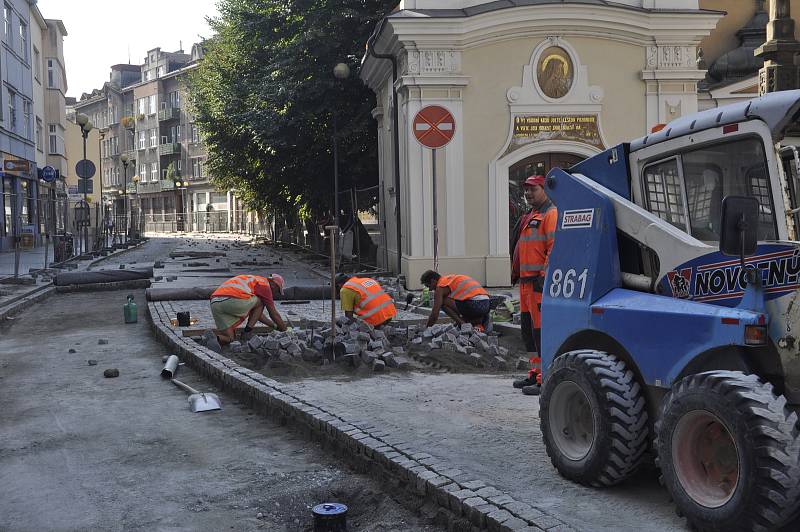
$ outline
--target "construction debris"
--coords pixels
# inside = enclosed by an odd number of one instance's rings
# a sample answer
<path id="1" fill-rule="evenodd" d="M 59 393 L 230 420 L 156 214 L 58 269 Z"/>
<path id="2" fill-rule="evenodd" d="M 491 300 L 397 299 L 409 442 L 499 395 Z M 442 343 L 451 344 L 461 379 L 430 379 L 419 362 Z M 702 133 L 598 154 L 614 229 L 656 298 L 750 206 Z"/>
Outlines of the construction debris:
<path id="1" fill-rule="evenodd" d="M 407 369 L 411 366 L 410 350 L 426 350 L 435 350 L 463 356 L 465 365 L 477 367 L 491 367 L 501 370 L 516 367 L 519 362 L 515 356 L 511 356 L 508 349 L 499 345 L 497 336 L 479 331 L 471 325 L 438 324 L 428 328 L 422 325 L 397 326 L 390 325 L 377 329 L 362 321 L 351 321 L 342 317 L 337 320 L 335 335 L 336 340 L 332 340 L 330 327 L 299 328 L 284 332 L 275 332 L 262 336 L 254 335 L 246 341 L 233 341 L 228 348 L 232 353 L 256 353 L 270 360 L 282 361 L 301 360 L 305 362 L 319 364 L 330 358 L 333 352 L 337 361 L 353 367 L 364 365 L 376 372 L 383 372 L 389 369 Z"/>

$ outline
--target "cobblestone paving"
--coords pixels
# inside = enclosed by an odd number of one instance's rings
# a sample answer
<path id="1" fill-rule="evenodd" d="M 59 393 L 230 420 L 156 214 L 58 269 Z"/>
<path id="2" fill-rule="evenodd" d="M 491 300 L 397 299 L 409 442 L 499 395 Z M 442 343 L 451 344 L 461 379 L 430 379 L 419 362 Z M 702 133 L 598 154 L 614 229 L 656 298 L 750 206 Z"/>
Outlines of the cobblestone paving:
<path id="1" fill-rule="evenodd" d="M 646 471 L 625 485 L 613 489 L 597 490 L 576 485 L 561 478 L 552 466 L 546 454 L 539 426 L 539 398 L 524 396 L 512 388 L 508 378 L 485 375 L 434 375 L 416 374 L 384 376 L 352 383 L 342 380 L 307 380 L 286 385 L 290 391 L 315 404 L 321 404 L 350 413 L 353 419 L 364 420 L 394 435 L 401 436 L 435 457 L 452 463 L 457 467 L 491 483 L 518 500 L 531 504 L 578 529 L 587 531 L 654 530 L 684 530 L 684 522 L 676 516 L 666 493 L 659 485 L 654 471 Z"/>

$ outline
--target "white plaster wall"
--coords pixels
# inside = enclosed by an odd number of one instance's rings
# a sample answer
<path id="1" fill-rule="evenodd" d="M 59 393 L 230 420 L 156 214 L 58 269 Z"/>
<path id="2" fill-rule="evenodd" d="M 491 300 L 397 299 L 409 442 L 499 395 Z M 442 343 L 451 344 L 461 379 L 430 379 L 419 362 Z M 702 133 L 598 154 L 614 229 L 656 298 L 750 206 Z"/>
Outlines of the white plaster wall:
<path id="1" fill-rule="evenodd" d="M 463 9 L 493 2 L 495 0 L 404 0 L 400 2 L 400 9 Z M 656 9 L 698 9 L 698 0 L 614 0 L 618 4 L 629 5 L 635 7 L 640 7 Z"/>

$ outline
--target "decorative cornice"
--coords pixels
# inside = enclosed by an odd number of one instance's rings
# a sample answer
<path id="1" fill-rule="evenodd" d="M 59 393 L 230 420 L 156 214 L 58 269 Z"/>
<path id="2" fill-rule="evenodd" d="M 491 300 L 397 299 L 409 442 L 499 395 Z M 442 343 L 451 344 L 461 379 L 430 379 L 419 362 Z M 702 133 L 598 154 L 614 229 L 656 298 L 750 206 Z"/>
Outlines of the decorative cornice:
<path id="1" fill-rule="evenodd" d="M 571 4 L 540 4 L 501 10 L 464 18 L 390 17 L 375 46 L 380 53 L 391 53 L 398 57 L 404 49 L 462 51 L 470 48 L 523 38 L 543 38 L 556 34 L 571 38 L 584 37 L 620 42 L 642 46 L 660 46 L 695 47 L 714 30 L 723 13 L 705 11 L 667 12 L 638 11 L 611 5 L 606 6 Z M 390 61 L 376 59 L 366 54 L 360 77 L 374 89 L 391 74 Z"/>

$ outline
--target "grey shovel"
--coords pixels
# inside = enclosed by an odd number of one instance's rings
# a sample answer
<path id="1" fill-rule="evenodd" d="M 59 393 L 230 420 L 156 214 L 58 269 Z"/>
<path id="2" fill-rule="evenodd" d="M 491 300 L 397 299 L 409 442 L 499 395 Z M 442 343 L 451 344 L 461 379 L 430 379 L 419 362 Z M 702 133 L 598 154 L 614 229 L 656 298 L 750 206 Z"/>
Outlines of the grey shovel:
<path id="1" fill-rule="evenodd" d="M 204 393 L 199 391 L 176 379 L 170 380 L 178 387 L 191 394 L 188 399 L 190 404 L 190 408 L 193 413 L 216 410 L 221 410 L 222 406 L 219 398 L 216 394 L 210 393 Z"/>

